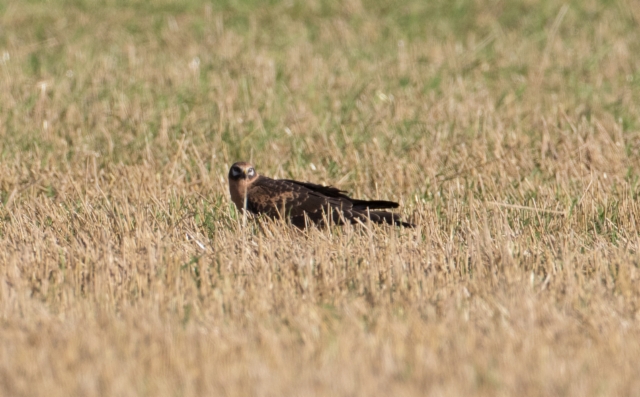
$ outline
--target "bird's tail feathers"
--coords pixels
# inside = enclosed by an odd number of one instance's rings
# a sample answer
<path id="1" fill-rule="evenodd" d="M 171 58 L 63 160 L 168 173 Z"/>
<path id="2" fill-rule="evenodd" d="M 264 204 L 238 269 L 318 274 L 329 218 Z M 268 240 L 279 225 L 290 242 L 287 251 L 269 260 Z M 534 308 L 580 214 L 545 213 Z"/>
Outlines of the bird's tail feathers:
<path id="1" fill-rule="evenodd" d="M 356 210 L 379 209 L 387 209 L 398 208 L 399 204 L 395 202 L 390 201 L 378 200 L 356 200 L 352 200 L 353 208 Z"/>
<path id="2" fill-rule="evenodd" d="M 375 223 L 382 224 L 386 224 L 407 227 L 411 228 L 415 227 L 415 225 L 401 220 L 399 215 L 390 212 L 384 211 L 368 211 L 364 212 L 357 212 L 360 216 L 361 220 L 368 219 Z"/>

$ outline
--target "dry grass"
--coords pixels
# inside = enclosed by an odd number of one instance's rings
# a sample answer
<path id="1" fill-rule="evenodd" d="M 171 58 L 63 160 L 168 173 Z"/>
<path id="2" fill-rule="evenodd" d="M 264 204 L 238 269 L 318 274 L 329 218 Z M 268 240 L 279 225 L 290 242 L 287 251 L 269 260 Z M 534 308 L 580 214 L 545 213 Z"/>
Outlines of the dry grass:
<path id="1" fill-rule="evenodd" d="M 360 1 L 275 2 L 268 7 L 248 2 L 209 3 L 53 1 L 45 5 L 14 1 L 0 6 L 0 216 L 0 395 L 49 396 L 359 395 L 363 396 L 462 395 L 619 396 L 640 394 L 640 209 L 638 204 L 640 165 L 640 42 L 636 33 L 640 15 L 634 1 L 515 2 L 484 0 L 396 3 Z M 241 224 L 228 197 L 225 178 L 230 163 L 250 159 L 267 175 L 336 184 L 362 197 L 401 200 L 403 216 L 420 225 L 414 230 L 366 227 L 301 232 L 276 222 Z"/>

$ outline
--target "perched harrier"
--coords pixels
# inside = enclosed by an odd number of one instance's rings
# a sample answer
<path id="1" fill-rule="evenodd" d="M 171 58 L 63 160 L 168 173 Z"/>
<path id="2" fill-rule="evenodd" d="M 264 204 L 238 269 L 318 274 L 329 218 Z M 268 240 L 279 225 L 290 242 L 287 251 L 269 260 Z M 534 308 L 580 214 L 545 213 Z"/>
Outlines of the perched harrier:
<path id="1" fill-rule="evenodd" d="M 247 209 L 251 214 L 265 214 L 272 218 L 279 218 L 284 214 L 291 223 L 300 228 L 304 228 L 306 224 L 305 216 L 312 222 L 320 225 L 324 224 L 327 218 L 335 224 L 354 223 L 370 221 L 380 224 L 384 223 L 411 227 L 415 225 L 402 221 L 397 214 L 379 210 L 399 207 L 398 203 L 378 200 L 370 201 L 353 199 L 347 196 L 345 192 L 333 187 L 298 181 L 282 179 L 273 179 L 257 174 L 253 166 L 245 162 L 236 162 L 229 170 L 229 186 L 231 199 L 239 210 Z"/>

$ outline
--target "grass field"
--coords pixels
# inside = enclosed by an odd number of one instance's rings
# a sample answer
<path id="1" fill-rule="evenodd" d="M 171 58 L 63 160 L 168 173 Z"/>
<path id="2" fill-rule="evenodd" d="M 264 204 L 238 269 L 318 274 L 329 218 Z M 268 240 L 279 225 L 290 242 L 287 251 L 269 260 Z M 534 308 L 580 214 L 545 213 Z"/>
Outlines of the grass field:
<path id="1" fill-rule="evenodd" d="M 415 1 L 224 1 L 14 0 L 0 3 L 0 395 L 9 396 L 640 396 L 640 6 L 636 0 L 511 1 L 499 0 Z M 419 225 L 414 229 L 369 226 L 301 231 L 277 222 L 242 222 L 228 196 L 226 174 L 236 160 L 251 160 L 262 174 L 332 184 L 361 197 L 400 201 L 402 216 Z"/>

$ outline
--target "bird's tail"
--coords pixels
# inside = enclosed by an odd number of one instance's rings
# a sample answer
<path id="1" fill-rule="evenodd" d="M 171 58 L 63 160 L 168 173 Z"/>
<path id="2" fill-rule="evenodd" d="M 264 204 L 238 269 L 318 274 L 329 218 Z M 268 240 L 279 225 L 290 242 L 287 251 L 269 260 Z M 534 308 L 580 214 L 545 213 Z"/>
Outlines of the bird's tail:
<path id="1" fill-rule="evenodd" d="M 390 201 L 378 200 L 358 200 L 354 199 L 352 202 L 354 210 L 361 211 L 365 211 L 368 209 L 390 209 L 399 207 L 398 203 Z"/>
<path id="2" fill-rule="evenodd" d="M 416 225 L 406 222 L 402 221 L 399 215 L 390 212 L 384 211 L 367 211 L 365 212 L 358 212 L 362 219 L 359 220 L 364 220 L 368 219 L 375 223 L 380 224 L 386 224 L 407 227 L 412 228 Z"/>

